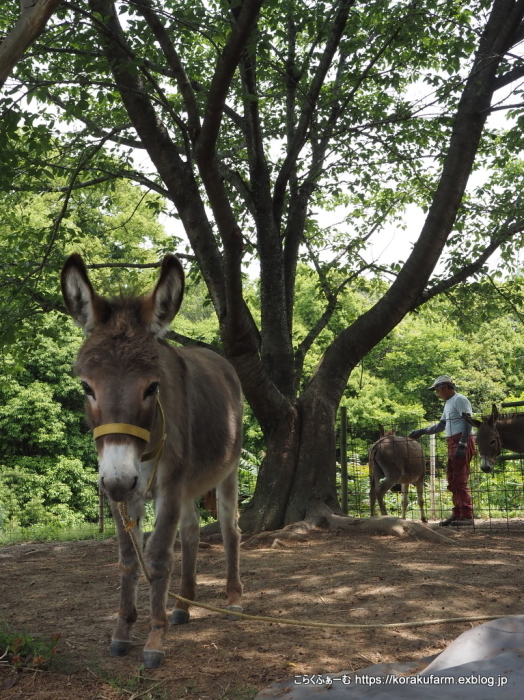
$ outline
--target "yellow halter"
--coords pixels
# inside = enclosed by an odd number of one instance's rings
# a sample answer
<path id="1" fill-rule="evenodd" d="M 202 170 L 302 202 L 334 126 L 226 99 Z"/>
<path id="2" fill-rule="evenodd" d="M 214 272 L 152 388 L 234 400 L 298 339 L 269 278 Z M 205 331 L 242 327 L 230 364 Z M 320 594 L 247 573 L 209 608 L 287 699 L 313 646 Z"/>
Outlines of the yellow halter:
<path id="1" fill-rule="evenodd" d="M 130 424 L 120 423 L 104 424 L 93 429 L 93 435 L 94 439 L 109 434 L 127 434 L 141 439 L 149 443 L 151 436 L 150 431 Z M 152 472 L 147 487 L 146 494 L 150 492 L 153 484 L 159 462 L 161 458 L 167 436 L 165 433 L 165 416 L 159 395 L 157 393 L 157 402 L 161 419 L 161 438 L 157 446 L 152 450 L 142 455 L 141 462 L 143 463 L 156 457 Z"/>

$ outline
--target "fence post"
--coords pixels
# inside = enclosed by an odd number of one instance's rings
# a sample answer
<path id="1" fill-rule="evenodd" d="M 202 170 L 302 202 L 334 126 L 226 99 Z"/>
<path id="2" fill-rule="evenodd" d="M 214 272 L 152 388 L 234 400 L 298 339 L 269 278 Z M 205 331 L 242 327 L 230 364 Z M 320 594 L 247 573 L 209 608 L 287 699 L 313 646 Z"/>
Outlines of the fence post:
<path id="1" fill-rule="evenodd" d="M 430 519 L 435 520 L 436 518 L 435 489 L 436 456 L 436 435 L 432 433 L 429 437 L 430 447 Z M 431 425 L 436 424 L 433 421 Z"/>
<path id="2" fill-rule="evenodd" d="M 348 515 L 348 497 L 347 484 L 348 480 L 347 461 L 347 407 L 344 406 L 340 408 L 340 453 L 341 475 L 341 504 L 343 515 Z"/>
<path id="3" fill-rule="evenodd" d="M 99 533 L 104 533 L 104 497 L 103 492 L 101 486 L 99 486 Z"/>

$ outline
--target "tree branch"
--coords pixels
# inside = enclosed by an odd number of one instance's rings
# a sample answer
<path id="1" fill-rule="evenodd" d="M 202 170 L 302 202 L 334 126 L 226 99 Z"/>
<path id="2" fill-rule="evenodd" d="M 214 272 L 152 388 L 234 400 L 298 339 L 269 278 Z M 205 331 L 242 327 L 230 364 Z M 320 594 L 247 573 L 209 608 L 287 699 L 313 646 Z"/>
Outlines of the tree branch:
<path id="1" fill-rule="evenodd" d="M 76 183 L 71 187 L 67 186 L 55 187 L 39 187 L 38 190 L 40 193 L 47 192 L 66 192 L 70 190 L 75 190 L 87 188 L 112 180 L 117 179 L 117 176 L 109 175 L 77 183 Z M 27 187 L 11 186 L 9 191 L 18 192 L 34 192 L 34 187 Z"/>
<path id="2" fill-rule="evenodd" d="M 135 0 L 134 3 L 138 8 L 149 25 L 163 52 L 176 80 L 186 108 L 188 117 L 189 134 L 192 141 L 196 139 L 200 131 L 200 120 L 198 108 L 191 84 L 176 50 L 167 31 L 154 10 L 150 0 Z"/>
<path id="3" fill-rule="evenodd" d="M 465 266 L 455 274 L 445 279 L 440 281 L 429 289 L 425 290 L 413 306 L 412 310 L 418 308 L 439 294 L 446 291 L 469 278 L 475 273 L 480 271 L 482 267 L 492 254 L 499 248 L 501 244 L 509 240 L 516 234 L 524 231 L 524 219 L 502 230 L 497 236 L 492 238 L 490 243 L 476 260 Z"/>
<path id="4" fill-rule="evenodd" d="M 285 192 L 291 171 L 301 150 L 306 142 L 307 135 L 318 98 L 327 73 L 332 64 L 333 58 L 338 47 L 347 22 L 349 11 L 355 0 L 340 0 L 340 7 L 332 27 L 331 32 L 318 65 L 309 90 L 303 102 L 299 119 L 292 145 L 289 148 L 275 183 L 273 198 L 273 205 L 274 217 L 279 228 L 284 204 Z"/>
<path id="5" fill-rule="evenodd" d="M 475 57 L 456 110 L 449 144 L 443 165 L 441 176 L 420 235 L 409 257 L 390 288 L 379 301 L 339 335 L 327 350 L 306 391 L 319 392 L 331 396 L 336 405 L 342 395 L 351 371 L 365 354 L 381 340 L 416 304 L 440 256 L 454 224 L 476 156 L 495 87 L 498 69 L 524 16 L 524 0 L 494 0 L 489 18 L 484 28 Z"/>
<path id="6" fill-rule="evenodd" d="M 162 261 L 151 263 L 118 263 L 114 262 L 104 263 L 95 263 L 86 265 L 87 269 L 123 268 L 126 269 L 155 269 L 161 267 Z M 196 262 L 196 257 L 178 252 L 174 254 L 179 258 L 187 260 L 192 262 Z"/>
<path id="7" fill-rule="evenodd" d="M 345 279 L 338 287 L 335 291 L 330 293 L 327 304 L 323 313 L 298 346 L 295 355 L 295 380 L 297 392 L 302 375 L 304 360 L 311 347 L 320 334 L 328 324 L 337 308 L 338 298 L 343 289 L 352 281 L 360 276 L 365 270 L 370 268 L 370 265 L 365 265 L 360 269 Z"/>
<path id="8" fill-rule="evenodd" d="M 505 300 L 508 305 L 516 315 L 520 322 L 524 324 L 524 318 L 511 300 L 495 283 L 490 275 L 486 275 L 489 281 L 497 293 Z"/>
<path id="9" fill-rule="evenodd" d="M 210 86 L 207 99 L 204 119 L 197 145 L 197 149 L 201 158 L 206 158 L 208 154 L 214 154 L 216 143 L 223 115 L 226 98 L 235 71 L 255 26 L 263 0 L 244 0 L 237 18 L 230 35 L 220 57 Z"/>
<path id="10" fill-rule="evenodd" d="M 119 132 L 130 128 L 133 124 L 129 123 L 114 127 L 108 132 L 98 126 L 95 122 L 84 115 L 80 115 L 76 114 L 75 118 L 82 122 L 91 129 L 93 133 L 116 143 L 138 149 L 144 149 L 144 145 L 139 140 L 116 136 Z M 47 94 L 49 100 L 64 110 L 68 109 L 66 103 L 57 96 L 48 91 Z"/>
<path id="11" fill-rule="evenodd" d="M 194 339 L 184 335 L 172 330 L 170 330 L 164 337 L 169 340 L 171 340 L 181 345 L 189 347 L 193 346 L 200 347 L 207 349 L 219 354 L 223 355 L 223 351 L 218 345 L 206 343 L 206 342 Z"/>
<path id="12" fill-rule="evenodd" d="M 242 199 L 246 207 L 254 219 L 256 219 L 256 211 L 249 186 L 238 172 L 230 168 L 220 160 L 219 165 L 220 172 L 226 181 L 235 189 Z"/>
<path id="13" fill-rule="evenodd" d="M 189 164 L 183 162 L 164 125 L 158 118 L 140 79 L 131 68 L 129 54 L 122 46 L 125 42 L 125 37 L 112 4 L 109 0 L 90 0 L 91 9 L 106 19 L 106 26 L 101 36 L 106 54 L 125 107 L 138 134 L 157 170 L 166 185 L 169 197 L 175 204 L 205 279 L 219 322 L 223 322 L 226 316 L 225 284 L 222 257 L 215 239 L 195 180 Z"/>

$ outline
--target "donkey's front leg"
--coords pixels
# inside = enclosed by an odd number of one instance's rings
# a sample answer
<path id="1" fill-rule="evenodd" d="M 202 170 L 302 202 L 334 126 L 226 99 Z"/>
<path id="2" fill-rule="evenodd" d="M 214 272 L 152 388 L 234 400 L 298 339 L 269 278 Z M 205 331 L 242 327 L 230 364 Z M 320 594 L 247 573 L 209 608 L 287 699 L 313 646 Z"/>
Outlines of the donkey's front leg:
<path id="1" fill-rule="evenodd" d="M 110 656 L 122 656 L 130 652 L 132 641 L 132 627 L 137 618 L 136 598 L 137 594 L 137 586 L 140 574 L 139 563 L 129 532 L 125 530 L 117 503 L 110 501 L 110 505 L 117 529 L 119 546 L 119 567 L 122 573 L 121 578 L 121 590 L 120 605 L 117 624 L 112 636 L 110 648 Z M 127 504 L 127 511 L 130 519 L 136 522 L 133 531 L 139 548 L 142 548 L 142 537 L 141 524 L 144 517 L 144 504 L 141 498 L 136 496 L 131 498 Z"/>
<path id="2" fill-rule="evenodd" d="M 169 626 L 166 610 L 167 598 L 174 555 L 173 550 L 177 527 L 180 515 L 180 504 L 172 501 L 167 503 L 161 500 L 156 503 L 156 520 L 154 530 L 147 542 L 145 555 L 150 579 L 150 605 L 151 615 L 150 632 L 144 648 L 143 659 L 146 668 L 156 668 L 160 666 L 164 658 L 163 639 Z"/>

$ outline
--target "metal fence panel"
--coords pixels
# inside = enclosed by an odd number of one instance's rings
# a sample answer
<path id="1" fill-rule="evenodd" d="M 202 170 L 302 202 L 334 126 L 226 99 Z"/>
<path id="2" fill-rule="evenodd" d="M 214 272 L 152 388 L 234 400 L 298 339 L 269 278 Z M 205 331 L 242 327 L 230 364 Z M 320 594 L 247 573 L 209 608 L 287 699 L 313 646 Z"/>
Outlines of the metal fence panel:
<path id="1" fill-rule="evenodd" d="M 524 460 L 521 455 L 519 459 L 504 460 L 504 453 L 497 463 L 494 474 L 486 474 L 480 470 L 480 459 L 477 451 L 472 461 L 469 483 L 473 501 L 474 515 L 477 525 L 484 524 L 497 529 L 503 524 L 508 528 L 511 520 L 524 518 Z M 368 517 L 370 513 L 369 487 L 370 489 L 368 450 L 379 437 L 379 429 L 363 429 L 359 425 L 348 424 L 346 432 L 348 481 L 347 486 L 349 516 Z M 424 494 L 426 513 L 430 521 L 443 519 L 449 516 L 452 506 L 452 495 L 447 489 L 446 467 L 447 461 L 447 442 L 442 433 L 435 436 L 423 436 L 420 440 L 426 459 L 426 470 Z M 385 502 L 389 514 L 401 516 L 401 495 L 399 490 L 386 493 Z M 421 519 L 415 487 L 410 485 L 407 517 Z M 393 431 L 400 436 L 406 436 L 415 428 L 428 426 L 428 421 L 420 425 L 385 425 L 384 430 Z M 342 493 L 340 459 L 337 459 L 337 479 L 340 497 Z M 342 454 L 337 449 L 337 458 Z"/>

